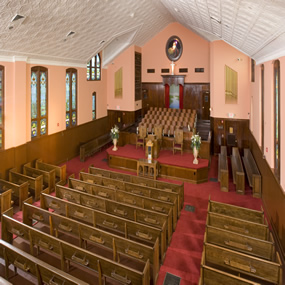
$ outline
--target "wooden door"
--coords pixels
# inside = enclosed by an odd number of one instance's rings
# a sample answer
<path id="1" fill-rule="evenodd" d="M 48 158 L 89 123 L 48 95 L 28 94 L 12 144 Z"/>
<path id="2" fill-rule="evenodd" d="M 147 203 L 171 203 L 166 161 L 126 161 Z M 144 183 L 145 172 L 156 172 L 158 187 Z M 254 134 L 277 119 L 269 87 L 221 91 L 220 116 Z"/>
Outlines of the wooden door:
<path id="1" fill-rule="evenodd" d="M 204 91 L 202 94 L 202 118 L 200 119 L 205 120 L 210 120 L 210 92 L 208 91 Z"/>

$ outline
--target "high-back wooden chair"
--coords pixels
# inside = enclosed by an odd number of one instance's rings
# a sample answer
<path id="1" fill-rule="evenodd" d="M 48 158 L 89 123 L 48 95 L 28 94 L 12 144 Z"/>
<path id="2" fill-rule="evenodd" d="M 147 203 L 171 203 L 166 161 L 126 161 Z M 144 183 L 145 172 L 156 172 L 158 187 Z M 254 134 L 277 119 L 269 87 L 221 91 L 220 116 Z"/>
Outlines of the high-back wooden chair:
<path id="1" fill-rule="evenodd" d="M 173 149 L 173 155 L 175 152 L 175 150 L 180 150 L 181 152 L 181 156 L 183 153 L 183 130 L 181 129 L 176 129 L 174 132 Z"/>
<path id="2" fill-rule="evenodd" d="M 142 146 L 144 150 L 144 141 L 147 135 L 147 129 L 145 125 L 144 126 L 140 126 L 139 129 L 138 135 L 136 137 L 136 149 L 137 147 L 138 146 Z"/>

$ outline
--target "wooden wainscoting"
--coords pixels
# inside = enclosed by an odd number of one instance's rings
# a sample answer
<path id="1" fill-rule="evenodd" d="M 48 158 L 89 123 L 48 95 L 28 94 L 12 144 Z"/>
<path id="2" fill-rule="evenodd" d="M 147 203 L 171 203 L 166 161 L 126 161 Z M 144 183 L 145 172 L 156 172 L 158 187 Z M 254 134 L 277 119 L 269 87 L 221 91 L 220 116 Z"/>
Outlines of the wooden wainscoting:
<path id="1" fill-rule="evenodd" d="M 79 155 L 79 151 L 80 145 L 90 140 L 100 136 L 106 133 L 107 129 L 109 133 L 109 126 L 108 117 L 104 117 L 73 128 L 50 135 L 35 139 L 23 145 L 13 148 L 5 150 L 0 152 L 0 170 L 1 178 L 8 179 L 8 170 L 15 167 L 18 171 L 22 171 L 22 166 L 28 162 L 33 161 L 39 158 L 42 158 L 44 162 L 57 165 L 73 158 Z"/>
<path id="2" fill-rule="evenodd" d="M 276 178 L 272 170 L 264 158 L 261 150 L 259 146 L 251 132 L 249 132 L 249 138 L 250 148 L 257 164 L 260 172 L 262 176 L 262 198 L 267 216 L 269 220 L 272 227 L 275 239 L 282 254 L 283 260 L 283 264 L 285 259 L 285 194 L 280 184 Z"/>
<path id="3" fill-rule="evenodd" d="M 142 110 L 140 109 L 136 111 L 132 111 L 114 110 L 108 110 L 109 124 L 109 128 L 112 128 L 115 124 L 119 126 L 128 125 L 134 124 L 142 115 Z"/>
<path id="4" fill-rule="evenodd" d="M 232 146 L 228 146 L 228 137 L 231 129 L 236 139 L 236 146 L 241 150 L 249 147 L 249 120 L 240 119 L 220 118 L 215 118 L 211 117 L 211 126 L 213 137 L 212 144 L 213 142 L 213 150 L 214 154 L 220 153 L 220 146 L 227 146 L 227 154 L 230 155 L 231 153 Z"/>

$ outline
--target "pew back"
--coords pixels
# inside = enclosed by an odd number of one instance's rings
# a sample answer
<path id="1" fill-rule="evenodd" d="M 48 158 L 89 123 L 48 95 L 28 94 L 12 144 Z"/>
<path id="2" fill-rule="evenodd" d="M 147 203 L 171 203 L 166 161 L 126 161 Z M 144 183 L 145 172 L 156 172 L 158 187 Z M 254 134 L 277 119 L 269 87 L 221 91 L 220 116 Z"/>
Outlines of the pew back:
<path id="1" fill-rule="evenodd" d="M 233 181 L 236 186 L 236 192 L 240 194 L 244 194 L 245 192 L 245 180 L 243 167 L 242 162 L 240 155 L 239 150 L 237 147 L 233 147 L 232 150 L 231 161 L 232 171 Z"/>
<path id="2" fill-rule="evenodd" d="M 84 223 L 103 230 L 148 245 L 154 246 L 156 239 L 159 238 L 160 252 L 160 259 L 164 261 L 166 250 L 166 227 L 160 229 L 128 220 L 121 217 L 117 217 L 91 208 L 69 202 L 42 192 L 41 197 L 41 208 L 48 210 L 54 210 L 58 214 L 63 215 L 69 218 L 80 221 Z"/>
<path id="3" fill-rule="evenodd" d="M 120 264 L 117 262 L 109 260 L 94 253 L 90 253 L 89 251 L 73 245 L 35 229 L 15 220 L 4 213 L 3 215 L 2 226 L 4 240 L 11 243 L 14 234 L 29 242 L 31 251 L 35 245 L 38 249 L 43 249 L 54 255 L 60 256 L 61 264 L 61 269 L 64 270 L 65 266 L 65 261 L 73 262 L 82 267 L 89 270 L 90 269 L 98 273 L 99 284 L 103 285 L 103 275 L 119 282 L 124 282 L 128 284 L 138 284 L 147 285 L 150 281 L 150 268 L 149 259 L 146 263 L 142 271 L 135 270 Z"/>
<path id="4" fill-rule="evenodd" d="M 23 183 L 19 185 L 5 180 L 0 179 L 0 187 L 4 189 L 11 189 L 12 191 L 12 199 L 14 202 L 17 201 L 19 206 L 20 210 L 22 209 L 22 205 L 23 201 L 27 199 L 29 195 L 29 186 L 28 182 L 23 182 Z"/>
<path id="5" fill-rule="evenodd" d="M 263 210 L 259 211 L 241 207 L 233 205 L 223 203 L 212 201 L 209 198 L 208 211 L 208 212 L 212 212 L 232 217 L 257 223 L 264 224 L 265 222 L 264 216 L 264 212 Z"/>
<path id="6" fill-rule="evenodd" d="M 41 160 L 43 159 L 37 159 L 35 163 L 35 168 L 46 171 L 50 171 L 54 169 L 56 174 L 56 181 L 57 183 L 60 182 L 60 184 L 64 185 L 66 181 L 66 164 L 62 165 L 63 166 L 58 166 L 46 163 Z"/>
<path id="7" fill-rule="evenodd" d="M 3 240 L 0 240 L 0 253 L 1 257 L 5 260 L 5 278 L 8 279 L 8 268 L 11 263 L 16 267 L 36 277 L 40 284 L 54 284 L 77 285 L 87 285 L 89 284 L 69 274 L 50 265 L 12 245 L 8 243 Z M 8 282 L 5 283 L 1 278 L 0 283 L 1 284 L 13 284 Z"/>

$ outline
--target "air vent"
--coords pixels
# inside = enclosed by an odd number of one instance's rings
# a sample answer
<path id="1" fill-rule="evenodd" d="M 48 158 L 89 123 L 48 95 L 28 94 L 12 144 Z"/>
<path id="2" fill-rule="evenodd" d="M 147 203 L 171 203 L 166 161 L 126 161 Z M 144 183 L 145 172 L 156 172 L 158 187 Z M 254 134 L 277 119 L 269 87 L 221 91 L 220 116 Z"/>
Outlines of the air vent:
<path id="1" fill-rule="evenodd" d="M 179 73 L 187 73 L 188 72 L 188 68 L 179 68 Z"/>
<path id="2" fill-rule="evenodd" d="M 161 73 L 169 73 L 169 69 L 165 68 L 166 69 L 161 69 Z"/>
<path id="3" fill-rule="evenodd" d="M 75 32 L 73 31 L 71 31 L 65 36 L 68 37 L 75 34 Z"/>
<path id="4" fill-rule="evenodd" d="M 17 14 L 12 18 L 11 22 L 15 22 L 16 21 L 24 18 L 24 16 Z"/>
<path id="5" fill-rule="evenodd" d="M 195 73 L 203 73 L 204 72 L 204 68 L 195 68 Z"/>
<path id="6" fill-rule="evenodd" d="M 155 69 L 147 69 L 147 73 L 155 73 Z"/>

